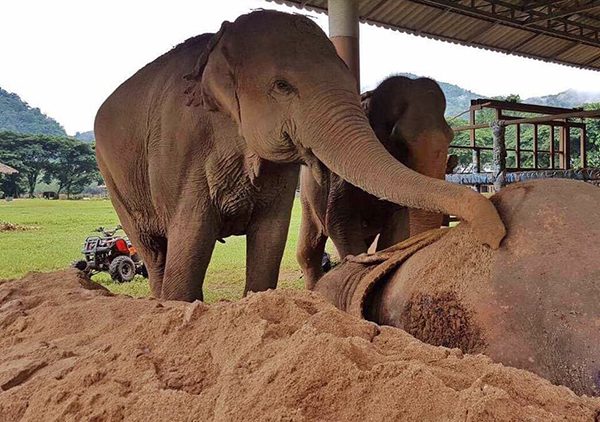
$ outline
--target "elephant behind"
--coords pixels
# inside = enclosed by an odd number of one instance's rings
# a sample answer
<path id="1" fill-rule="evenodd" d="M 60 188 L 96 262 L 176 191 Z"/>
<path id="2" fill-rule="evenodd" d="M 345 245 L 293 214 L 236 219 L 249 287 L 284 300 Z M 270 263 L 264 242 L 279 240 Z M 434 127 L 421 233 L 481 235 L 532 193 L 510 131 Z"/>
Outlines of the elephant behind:
<path id="1" fill-rule="evenodd" d="M 366 252 L 378 234 L 377 249 L 383 249 L 411 236 L 441 226 L 443 214 L 412 208 L 400 207 L 396 204 L 382 200 L 347 182 L 330 171 L 324 183 L 319 184 L 307 169 L 301 171 L 301 201 L 303 210 L 297 255 L 308 289 L 322 276 L 321 261 L 327 238 L 331 238 L 341 258 Z M 363 105 L 371 126 L 380 142 L 392 156 L 408 167 L 423 175 L 443 180 L 446 172 L 448 149 L 454 134 L 444 118 L 446 103 L 444 95 L 436 81 L 426 78 L 412 79 L 401 76 L 394 76 L 385 80 L 374 90 L 362 95 Z"/>
<path id="2" fill-rule="evenodd" d="M 503 364 L 532 371 L 556 384 L 566 385 L 579 394 L 600 395 L 600 243 L 600 189 L 584 182 L 548 179 L 510 185 L 492 198 L 508 230 L 506 239 L 498 250 L 481 247 L 462 226 L 429 232 L 381 252 L 355 257 L 342 264 L 319 280 L 315 289 L 338 307 L 381 324 L 402 328 L 422 341 L 441 346 L 457 347 L 468 353 L 483 353 Z"/>

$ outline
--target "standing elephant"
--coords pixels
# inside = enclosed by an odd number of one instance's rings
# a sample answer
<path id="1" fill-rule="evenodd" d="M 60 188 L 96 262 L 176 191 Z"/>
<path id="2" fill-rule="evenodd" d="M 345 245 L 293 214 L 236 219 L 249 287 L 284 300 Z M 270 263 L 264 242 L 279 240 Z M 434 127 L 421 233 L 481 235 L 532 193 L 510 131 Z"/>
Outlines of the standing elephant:
<path id="1" fill-rule="evenodd" d="M 506 232 L 491 202 L 469 190 L 418 175 L 394 159 L 376 139 L 361 108 L 355 80 L 324 33 L 309 18 L 272 11 L 257 11 L 240 17 L 232 23 L 225 22 L 218 33 L 201 35 L 187 41 L 147 65 L 120 86 L 103 104 L 97 114 L 95 124 L 97 159 L 115 208 L 123 226 L 142 254 L 147 265 L 152 293 L 158 297 L 191 301 L 202 298 L 203 279 L 216 241 L 232 235 L 247 235 L 246 291 L 258 291 L 276 287 L 280 262 L 285 245 L 300 163 L 307 164 L 319 179 L 326 168 L 375 195 L 400 204 L 450 213 L 468 220 L 482 243 L 497 247 Z"/>
<path id="2" fill-rule="evenodd" d="M 384 251 L 350 258 L 320 279 L 314 288 L 340 309 L 381 324 L 399 327 L 423 341 L 434 345 L 460 348 L 465 353 L 483 353 L 503 364 L 532 371 L 556 384 L 566 385 L 579 394 L 600 395 L 600 231 L 600 189 L 588 183 L 556 179 L 547 179 L 511 185 L 492 197 L 509 232 L 498 250 L 481 247 L 461 224 L 456 228 L 436 230 L 421 234 Z"/>
<path id="3" fill-rule="evenodd" d="M 377 244 L 378 249 L 386 248 L 410 236 L 441 226 L 443 219 L 442 214 L 419 209 L 400 207 L 396 204 L 381 200 L 347 182 L 337 175 L 329 172 L 325 183 L 320 184 L 304 168 L 301 173 L 301 200 L 303 211 L 297 254 L 298 261 L 302 269 L 307 287 L 311 289 L 322 274 L 321 262 L 327 238 L 331 238 L 341 258 L 366 252 L 376 236 L 380 235 Z M 432 178 L 443 179 L 446 172 L 449 145 L 454 135 L 444 116 L 446 104 L 444 95 L 436 81 L 426 78 L 412 79 L 401 76 L 393 76 L 383 81 L 375 90 L 363 95 L 363 104 L 371 126 L 380 142 L 393 157 L 413 170 Z"/>

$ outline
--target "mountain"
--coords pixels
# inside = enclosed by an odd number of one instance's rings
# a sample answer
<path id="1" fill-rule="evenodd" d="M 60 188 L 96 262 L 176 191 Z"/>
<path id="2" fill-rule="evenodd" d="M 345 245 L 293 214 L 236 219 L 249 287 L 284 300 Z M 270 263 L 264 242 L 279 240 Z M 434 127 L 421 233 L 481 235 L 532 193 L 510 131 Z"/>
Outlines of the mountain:
<path id="1" fill-rule="evenodd" d="M 75 136 L 74 137 L 79 140 L 86 142 L 94 142 L 95 138 L 94 131 L 92 130 L 93 131 L 80 132 L 76 132 Z"/>
<path id="2" fill-rule="evenodd" d="M 551 106 L 569 108 L 578 107 L 585 103 L 600 102 L 600 92 L 585 92 L 569 89 L 569 90 L 552 95 L 548 95 L 539 97 L 533 97 L 525 99 L 523 102 L 528 103 Z"/>
<path id="3" fill-rule="evenodd" d="M 557 107 L 570 108 L 580 107 L 587 103 L 596 103 L 600 102 L 600 92 L 586 92 L 571 89 L 556 94 L 537 97 L 533 97 L 522 100 L 521 102 L 526 103 Z M 439 81 L 437 81 L 445 95 L 447 103 L 446 112 L 446 117 L 452 117 L 464 111 L 469 108 L 471 99 L 480 98 L 488 98 L 488 97 L 478 94 L 453 84 Z M 409 73 L 401 73 L 400 75 L 412 78 L 418 78 L 419 76 Z"/>
<path id="4" fill-rule="evenodd" d="M 48 135 L 67 136 L 64 128 L 55 120 L 42 113 L 39 108 L 33 108 L 25 102 L 15 93 L 10 93 L 0 87 L 0 130 L 4 130 L 18 133 L 31 134 L 43 134 Z"/>

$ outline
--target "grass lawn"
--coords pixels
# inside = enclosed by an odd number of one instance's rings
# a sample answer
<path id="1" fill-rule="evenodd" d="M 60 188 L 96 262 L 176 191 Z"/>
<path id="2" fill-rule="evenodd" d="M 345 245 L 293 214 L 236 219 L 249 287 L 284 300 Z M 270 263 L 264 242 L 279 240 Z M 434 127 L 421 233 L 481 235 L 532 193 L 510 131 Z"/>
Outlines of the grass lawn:
<path id="1" fill-rule="evenodd" d="M 98 226 L 112 227 L 119 222 L 109 200 L 73 201 L 53 201 L 38 199 L 21 199 L 10 202 L 0 201 L 0 220 L 28 226 L 37 226 L 36 230 L 0 232 L 0 280 L 21 277 L 31 271 L 51 271 L 68 267 L 72 261 L 80 258 L 82 243 L 87 235 Z M 245 236 L 226 238 L 226 244 L 217 243 L 207 274 L 204 286 L 205 301 L 213 302 L 223 299 L 236 299 L 242 296 L 245 277 Z M 279 286 L 286 288 L 303 288 L 303 282 L 295 257 L 295 253 L 301 212 L 299 201 L 295 201 L 288 240 L 281 268 Z M 112 282 L 108 274 L 97 274 L 93 279 L 115 292 L 138 296 L 149 295 L 148 280 L 138 276 L 132 282 L 120 284 Z"/>

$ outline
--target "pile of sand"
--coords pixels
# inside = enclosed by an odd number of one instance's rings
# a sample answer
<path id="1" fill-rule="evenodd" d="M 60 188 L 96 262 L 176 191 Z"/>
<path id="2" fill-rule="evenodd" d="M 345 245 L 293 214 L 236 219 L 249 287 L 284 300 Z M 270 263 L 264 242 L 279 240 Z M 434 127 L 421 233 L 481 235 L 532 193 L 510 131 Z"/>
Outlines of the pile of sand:
<path id="1" fill-rule="evenodd" d="M 40 228 L 36 226 L 30 226 L 12 223 L 5 221 L 0 221 L 0 232 L 17 231 L 23 231 L 36 230 Z"/>
<path id="2" fill-rule="evenodd" d="M 342 313 L 311 292 L 284 290 L 255 294 L 236 303 L 190 304 L 113 296 L 102 288 L 80 279 L 74 270 L 49 274 L 35 274 L 0 285 L 0 420 L 30 420 L 372 420 L 598 420 L 600 399 L 577 396 L 565 387 L 555 386 L 531 373 L 495 364 L 483 356 L 462 355 L 460 351 L 426 345 L 400 330 L 377 326 Z"/>

